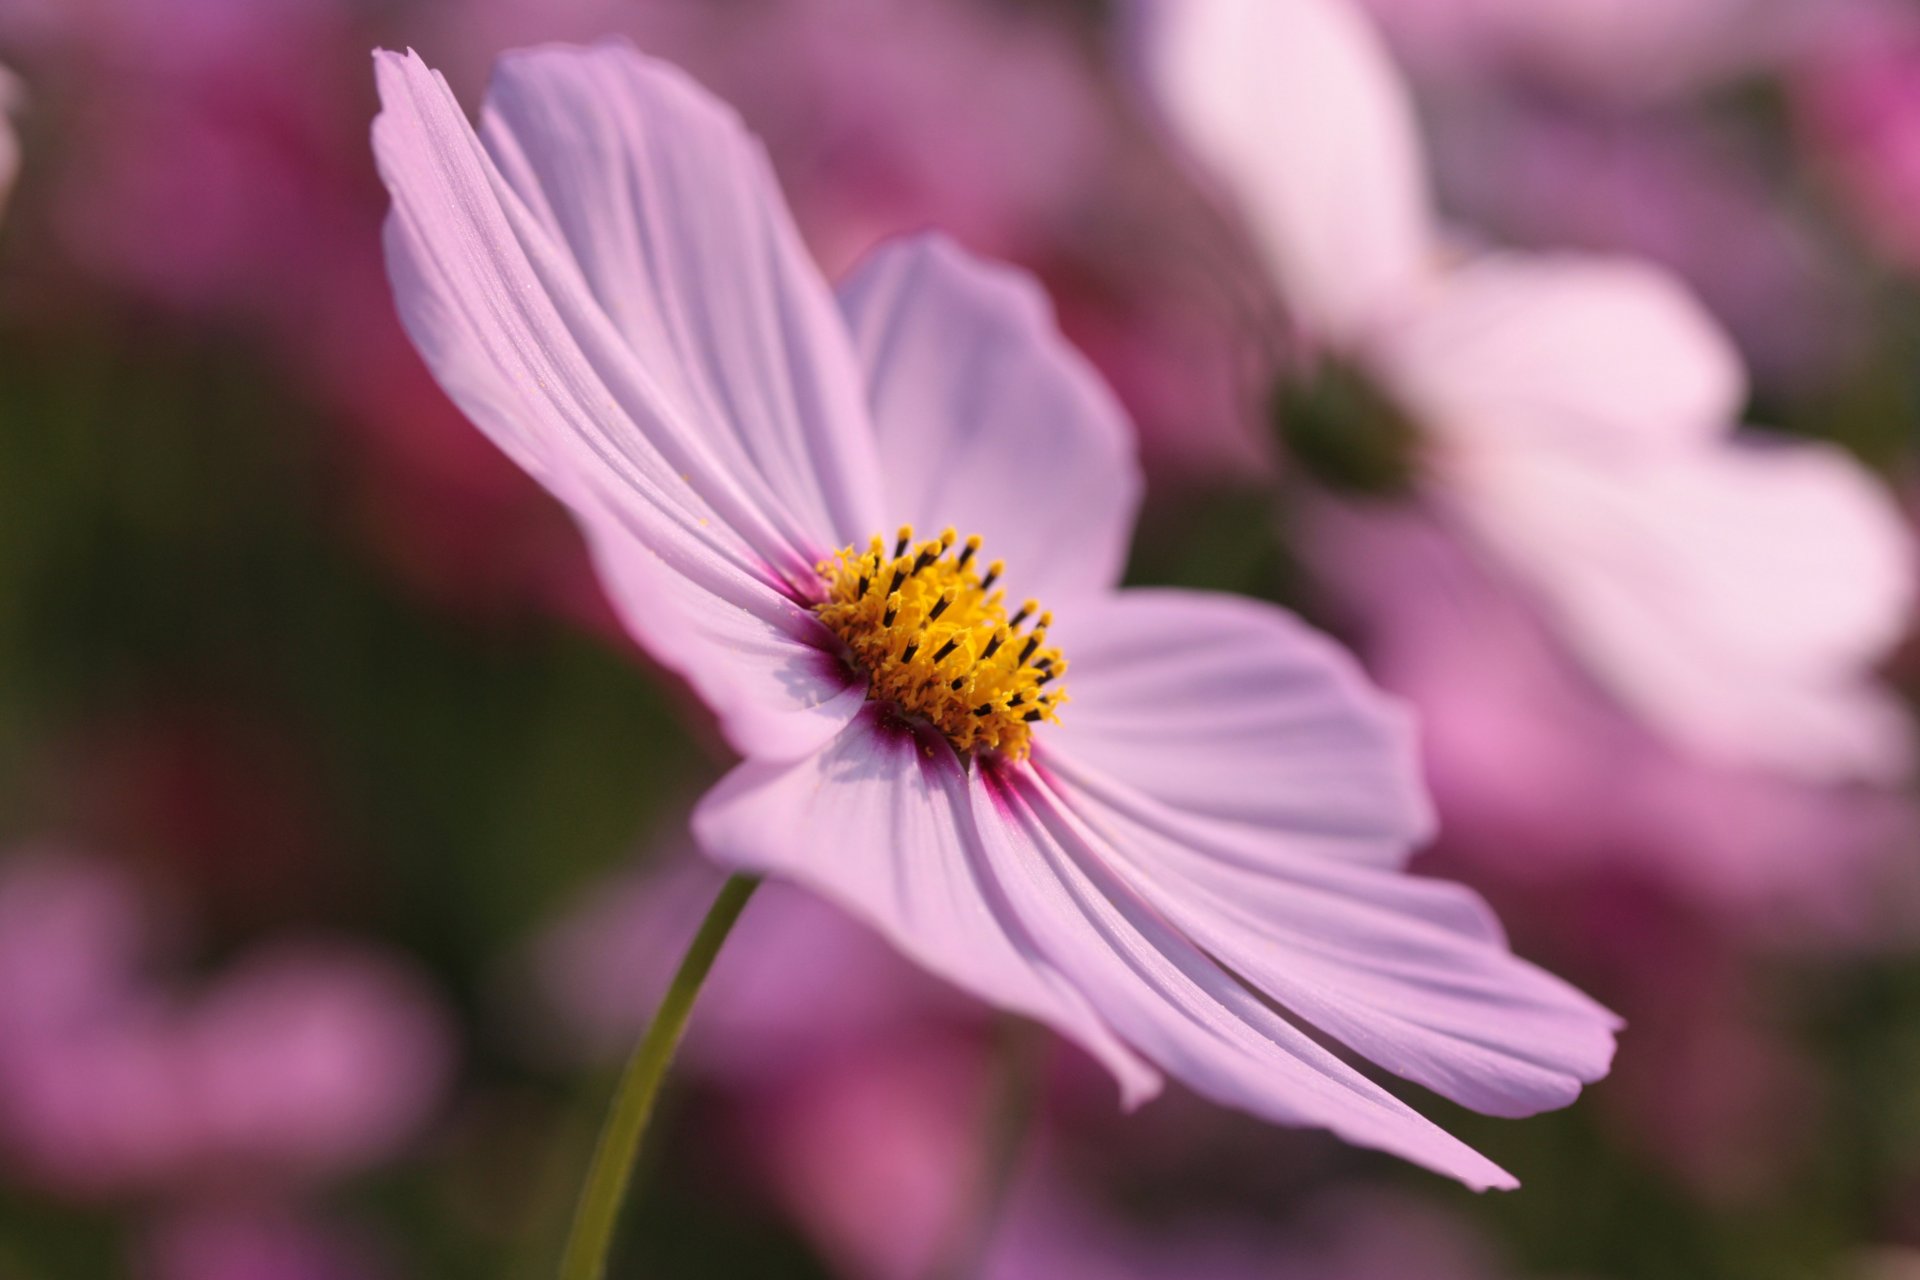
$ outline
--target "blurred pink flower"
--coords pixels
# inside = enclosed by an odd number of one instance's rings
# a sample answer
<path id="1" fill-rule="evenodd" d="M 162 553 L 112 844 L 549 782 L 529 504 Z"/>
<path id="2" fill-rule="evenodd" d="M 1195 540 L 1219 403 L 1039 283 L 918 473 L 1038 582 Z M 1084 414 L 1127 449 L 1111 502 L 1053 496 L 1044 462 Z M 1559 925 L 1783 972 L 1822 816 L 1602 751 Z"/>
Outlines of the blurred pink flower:
<path id="1" fill-rule="evenodd" d="M 1323 573 L 1330 605 L 1353 635 L 1377 680 L 1421 709 L 1427 772 L 1442 816 L 1445 847 L 1510 881 L 1566 884 L 1608 869 L 1646 878 L 1725 915 L 1759 926 L 1860 941 L 1900 935 L 1911 922 L 1915 888 L 1896 879 L 1920 827 L 1908 799 L 1872 789 L 1804 783 L 1714 764 L 1683 752 L 1625 712 L 1573 664 L 1517 591 L 1476 557 L 1474 545 L 1422 512 L 1320 504 L 1305 513 L 1303 546 Z"/>
<path id="2" fill-rule="evenodd" d="M 1506 76 L 1541 81 L 1560 91 L 1635 103 L 1695 92 L 1772 61 L 1791 44 L 1800 15 L 1831 0 L 1505 0 L 1360 0 L 1392 38 L 1397 52 L 1426 73 L 1460 79 Z"/>
<path id="3" fill-rule="evenodd" d="M 967 1101 L 986 1092 L 979 1058 L 938 1040 L 900 1037 L 880 1051 L 801 1079 L 777 1105 L 755 1112 L 757 1151 L 775 1195 L 836 1271 L 852 1280 L 910 1280 L 931 1274 L 967 1227 L 969 1186 L 979 1177 L 979 1118 Z M 1068 1175 L 1044 1130 L 1023 1149 L 977 1273 L 985 1280 L 1409 1280 L 1487 1280 L 1498 1273 L 1477 1250 L 1464 1225 L 1414 1201 L 1379 1195 L 1328 1197 L 1292 1211 L 1285 1221 L 1241 1219 L 1217 1212 L 1200 1219 L 1162 1211 L 1153 1227 L 1126 1221 Z"/>
<path id="4" fill-rule="evenodd" d="M 252 954 L 193 999 L 183 999 L 146 974 L 155 929 L 131 882 L 104 865 L 59 855 L 26 854 L 0 867 L 0 1097 L 0 1151 L 18 1174 L 68 1192 L 92 1196 L 173 1189 L 229 1174 L 293 1183 L 351 1172 L 388 1157 L 414 1135 L 435 1104 L 451 1067 L 447 1017 L 417 977 L 393 961 L 364 949 L 312 944 Z"/>
<path id="5" fill-rule="evenodd" d="M 1470 532 L 1554 623 L 1560 637 L 1617 698 L 1687 747 L 1724 761 L 1830 778 L 1902 776 L 1912 763 L 1911 725 L 1872 672 L 1904 631 L 1913 597 L 1913 548 L 1888 495 L 1841 450 L 1728 433 L 1744 397 L 1744 376 L 1729 343 L 1699 306 L 1664 272 L 1629 260 L 1573 255 L 1488 255 L 1448 265 L 1431 222 L 1421 150 L 1406 92 L 1360 13 L 1337 0 L 1199 0 L 1160 7 L 1148 32 L 1152 84 L 1173 124 L 1244 211 L 1312 356 L 1357 367 L 1421 433 L 1417 470 L 1429 501 Z"/>
<path id="6" fill-rule="evenodd" d="M 395 1274 L 382 1262 L 378 1248 L 353 1233 L 278 1209 L 227 1206 L 174 1212 L 148 1234 L 139 1275 L 145 1280 L 370 1280 Z"/>
<path id="7" fill-rule="evenodd" d="M 0 37 L 21 52 L 19 66 L 47 85 L 43 106 L 64 139 L 45 188 L 53 229 L 73 257 L 97 275 L 183 310 L 223 306 L 259 313 L 297 306 L 310 295 L 312 269 L 355 215 L 344 138 L 336 139 L 329 126 L 348 117 L 343 83 L 316 52 L 354 46 L 350 6 L 336 0 L 22 0 L 0 12 Z"/>
<path id="8" fill-rule="evenodd" d="M 1044 302 L 1026 282 L 927 238 L 877 250 L 834 298 L 802 248 L 762 155 L 735 118 L 681 74 L 620 46 L 523 52 L 500 63 L 476 139 L 447 86 L 416 57 L 380 54 L 375 151 L 394 198 L 387 245 L 402 319 L 449 393 L 501 447 L 571 506 L 631 632 L 705 698 L 746 760 L 703 800 L 693 824 L 702 846 L 729 867 L 793 879 L 839 903 L 926 967 L 984 999 L 1051 1025 L 1109 1065 L 1130 1104 L 1153 1095 L 1166 1069 L 1212 1099 L 1403 1155 L 1482 1187 L 1513 1181 L 1322 1047 L 1302 1022 L 1469 1106 L 1513 1116 L 1567 1103 L 1612 1057 L 1612 1016 L 1511 954 L 1486 908 L 1464 889 L 1403 874 L 1404 859 L 1430 828 L 1405 721 L 1336 649 L 1278 610 L 1241 600 L 1178 592 L 1115 592 L 1138 486 L 1124 421 L 1099 382 L 1052 331 Z M 1059 605 L 1024 632 L 989 589 L 1003 567 L 974 562 L 978 539 L 884 540 L 902 518 L 929 530 L 964 524 L 1012 559 L 1009 580 Z M 1051 711 L 1068 653 L 1076 700 L 1062 723 Z"/>
<path id="9" fill-rule="evenodd" d="M 1907 6 L 1871 3 L 1836 4 L 1809 37 L 1789 79 L 1796 124 L 1808 153 L 1844 196 L 1857 221 L 1883 257 L 1911 272 L 1920 272 L 1920 17 Z"/>
<path id="10" fill-rule="evenodd" d="M 756 893 L 752 927 L 742 930 L 702 990 L 699 1016 L 690 1027 L 682 1057 L 693 1069 L 742 1085 L 799 1072 L 818 1059 L 921 1024 L 972 1016 L 980 1007 L 908 963 L 878 934 L 811 894 L 774 882 Z M 615 1060 L 627 1051 L 652 1015 L 703 913 L 724 880 L 725 872 L 677 842 L 653 856 L 654 867 L 595 885 L 539 939 L 530 958 L 536 995 L 574 1040 L 582 1041 L 598 1060 Z"/>
<path id="11" fill-rule="evenodd" d="M 1436 167 L 1445 206 L 1485 232 L 1510 243 L 1636 254 L 1669 268 L 1685 278 L 1729 329 L 1760 380 L 1771 388 L 1802 392 L 1854 375 L 1869 331 L 1866 302 L 1845 258 L 1778 175 L 1778 160 L 1758 136 L 1675 111 L 1653 113 L 1583 111 L 1518 93 L 1489 97 L 1482 88 L 1440 98 L 1426 117 L 1433 125 Z"/>

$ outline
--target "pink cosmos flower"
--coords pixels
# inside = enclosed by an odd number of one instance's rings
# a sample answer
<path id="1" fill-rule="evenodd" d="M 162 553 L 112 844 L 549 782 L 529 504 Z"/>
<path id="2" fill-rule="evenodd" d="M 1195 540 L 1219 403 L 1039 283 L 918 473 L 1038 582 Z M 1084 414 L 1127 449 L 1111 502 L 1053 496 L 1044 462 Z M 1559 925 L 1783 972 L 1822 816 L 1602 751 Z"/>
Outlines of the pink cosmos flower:
<path id="1" fill-rule="evenodd" d="M 1338 0 L 1200 0 L 1152 9 L 1149 77 L 1173 125 L 1241 206 L 1321 373 L 1345 371 L 1382 400 L 1381 417 L 1406 420 L 1417 439 L 1416 474 L 1428 497 L 1539 603 L 1565 642 L 1615 697 L 1688 748 L 1731 763 L 1830 777 L 1900 775 L 1911 763 L 1910 725 L 1870 670 L 1900 636 L 1912 602 L 1912 548 L 1889 497 L 1840 450 L 1728 433 L 1745 395 L 1742 371 L 1725 336 L 1671 277 L 1643 264 L 1597 256 L 1492 254 L 1448 264 L 1428 207 L 1423 159 L 1406 93 L 1361 15 Z"/>
<path id="2" fill-rule="evenodd" d="M 1138 1104 L 1171 1073 L 1215 1100 L 1403 1155 L 1481 1188 L 1513 1180 L 1326 1050 L 1307 1025 L 1467 1105 L 1512 1116 L 1566 1103 L 1608 1067 L 1615 1019 L 1572 989 L 1513 957 L 1483 903 L 1458 887 L 1404 875 L 1405 858 L 1431 827 L 1405 718 L 1331 645 L 1271 607 L 1198 593 L 1114 590 L 1139 488 L 1122 417 L 1023 281 L 930 238 L 880 248 L 833 295 L 804 252 L 761 152 L 730 113 L 674 69 L 613 45 L 519 52 L 499 64 L 476 137 L 444 82 L 416 56 L 380 53 L 375 151 L 394 201 L 386 236 L 401 317 L 440 381 L 484 431 L 572 508 L 632 634 L 706 699 L 745 761 L 702 801 L 693 824 L 703 848 L 729 867 L 792 879 L 839 903 L 925 967 L 988 1001 L 1048 1024 L 1099 1057 Z M 996 584 L 1038 597 L 1010 610 Z"/>

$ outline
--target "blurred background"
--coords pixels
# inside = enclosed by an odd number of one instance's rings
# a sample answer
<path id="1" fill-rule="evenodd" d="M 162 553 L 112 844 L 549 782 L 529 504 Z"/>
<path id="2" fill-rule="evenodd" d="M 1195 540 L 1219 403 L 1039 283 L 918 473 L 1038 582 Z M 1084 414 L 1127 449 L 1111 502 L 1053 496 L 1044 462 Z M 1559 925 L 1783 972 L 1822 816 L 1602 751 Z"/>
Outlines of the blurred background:
<path id="1" fill-rule="evenodd" d="M 617 1276 L 920 1278 L 936 1257 L 974 1257 L 1002 1280 L 1711 1280 L 1920 1278 L 1920 846 L 1911 791 L 1747 772 L 1688 757 L 1571 673 L 1526 611 L 1408 512 L 1373 509 L 1336 535 L 1300 516 L 1269 393 L 1277 328 L 1234 220 L 1190 181 L 1126 79 L 1114 6 L 1075 0 L 0 0 L 0 65 L 20 158 L 0 247 L 0 1279 L 373 1280 L 547 1275 L 616 1068 L 717 881 L 684 838 L 686 808 L 730 761 L 699 706 L 624 640 L 566 518 L 450 408 L 397 327 L 378 252 L 385 199 L 370 164 L 371 48 L 415 46 L 471 107 L 501 49 L 620 33 L 690 69 L 764 136 L 812 248 L 836 275 L 880 237 L 930 225 L 1039 273 L 1071 338 L 1102 368 L 1138 422 L 1151 491 L 1130 578 L 1237 590 L 1283 602 L 1339 634 L 1424 714 L 1445 835 L 1418 867 L 1467 880 L 1496 902 L 1519 951 L 1580 983 L 1629 1020 L 1615 1072 L 1567 1112 L 1516 1123 L 1415 1102 L 1521 1177 L 1523 1191 L 1484 1197 L 1317 1134 L 1272 1129 L 1175 1092 L 1128 1118 L 1091 1063 L 944 990 L 826 908 L 770 885 L 720 961 L 646 1161 Z M 1415 89 L 1445 214 L 1484 243 L 1633 251 L 1679 271 L 1736 337 L 1755 379 L 1751 419 L 1846 446 L 1910 502 L 1920 491 L 1920 3 L 1867 0 L 1367 0 Z M 978 1170 L 1018 1097 L 1033 1120 L 992 1241 L 965 1239 L 987 1196 Z M 1920 650 L 1909 644 L 1884 673 L 1909 696 L 1920 687 Z"/>

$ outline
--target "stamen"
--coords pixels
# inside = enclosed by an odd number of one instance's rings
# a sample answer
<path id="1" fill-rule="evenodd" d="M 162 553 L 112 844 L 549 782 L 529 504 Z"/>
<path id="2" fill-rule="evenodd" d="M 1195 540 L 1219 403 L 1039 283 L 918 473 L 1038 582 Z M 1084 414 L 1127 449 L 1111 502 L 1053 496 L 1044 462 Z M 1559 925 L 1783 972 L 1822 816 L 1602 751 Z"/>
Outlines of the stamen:
<path id="1" fill-rule="evenodd" d="M 850 548 L 820 566 L 827 599 L 815 608 L 868 678 L 868 697 L 893 704 L 901 714 L 934 725 L 965 755 L 983 751 L 1019 760 L 1029 754 L 1032 724 L 1055 719 L 1058 694 L 1042 694 L 1041 688 L 1065 672 L 1065 660 L 1045 643 L 1051 617 L 1028 599 L 1009 617 L 1002 592 L 994 588 L 1005 568 L 997 559 L 978 572 L 979 536 L 963 540 L 949 527 L 936 538 L 915 543 L 910 525 L 901 527 L 892 546 L 876 535 L 862 554 Z"/>

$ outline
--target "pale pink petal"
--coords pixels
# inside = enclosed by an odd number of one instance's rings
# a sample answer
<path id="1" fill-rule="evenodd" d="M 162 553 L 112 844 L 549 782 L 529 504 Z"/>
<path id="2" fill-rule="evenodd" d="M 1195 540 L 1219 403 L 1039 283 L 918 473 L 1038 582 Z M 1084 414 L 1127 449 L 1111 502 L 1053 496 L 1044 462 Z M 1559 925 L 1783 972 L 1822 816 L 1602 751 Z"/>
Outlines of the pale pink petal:
<path id="1" fill-rule="evenodd" d="M 706 406 L 679 395 L 696 377 L 665 350 L 637 351 L 608 315 L 549 223 L 529 210 L 481 148 L 443 81 L 415 57 L 381 53 L 376 60 L 384 109 L 373 130 L 376 155 L 395 204 L 387 225 L 389 268 L 403 321 L 444 388 L 504 450 L 571 507 L 591 534 L 632 631 L 666 664 L 683 673 L 717 711 L 737 748 L 783 754 L 811 748 L 845 722 L 845 673 L 810 676 L 824 632 L 795 598 L 839 529 L 798 530 L 806 501 L 793 511 L 766 501 L 766 490 L 795 478 L 738 472 L 727 460 Z M 696 172 L 659 175 L 664 187 L 695 204 L 725 197 L 700 185 L 721 172 L 761 174 L 761 157 L 743 145 L 705 155 Z M 678 81 L 668 93 L 690 119 L 664 114 L 662 128 L 699 131 L 718 114 Z M 743 264 L 744 289 L 767 289 L 765 323 L 785 323 L 769 283 Z M 831 373 L 797 366 L 787 371 L 797 388 Z M 563 60 L 589 56 L 556 52 L 541 56 Z M 863 405 L 848 408 L 863 425 Z"/>
<path id="2" fill-rule="evenodd" d="M 1174 132 L 1234 200 L 1276 273 L 1285 300 L 1308 332 L 1339 345 L 1355 340 L 1426 273 L 1433 250 L 1424 160 L 1407 91 L 1366 18 L 1339 0 L 1157 0 L 1142 26 L 1148 82 Z"/>
<path id="3" fill-rule="evenodd" d="M 1349 1142 L 1388 1151 L 1479 1188 L 1515 1186 L 1510 1175 L 1458 1142 L 1334 1055 L 1226 970 L 1150 903 L 1117 871 L 1113 831 L 1076 813 L 1037 771 L 1014 768 L 983 771 L 977 811 L 986 865 L 1000 884 L 1013 913 L 1044 955 L 1082 990 L 1103 1019 L 1152 1062 L 1208 1098 L 1285 1124 L 1327 1128 Z"/>
<path id="4" fill-rule="evenodd" d="M 730 110 L 671 65 L 644 58 L 622 42 L 589 48 L 552 47 L 508 54 L 499 61 L 482 115 L 481 139 L 510 186 L 579 268 L 589 290 L 655 384 L 655 393 L 745 486 L 761 509 L 790 516 L 787 537 L 831 550 L 872 535 L 882 519 L 873 437 L 864 408 L 864 385 L 831 293 L 799 237 L 763 149 Z"/>
<path id="5" fill-rule="evenodd" d="M 824 752 L 785 767 L 751 761 L 736 768 L 702 801 L 692 821 L 696 837 L 710 856 L 735 869 L 782 876 L 824 895 L 886 936 L 900 951 L 939 976 L 995 1005 L 1045 1022 L 1095 1055 L 1113 1071 L 1130 1106 L 1154 1094 L 1159 1077 L 1115 1037 L 1014 916 L 984 859 L 974 806 L 974 783 L 944 738 L 932 730 L 916 733 L 870 704 Z"/>
<path id="6" fill-rule="evenodd" d="M 717 716 L 730 743 L 744 755 L 775 759 L 795 758 L 821 746 L 846 724 L 866 699 L 866 682 L 850 671 L 835 651 L 835 641 L 811 612 L 782 593 L 766 591 L 733 575 L 715 571 L 695 553 L 676 561 L 610 517 L 583 521 L 601 582 L 629 627 L 665 665 L 684 674 Z"/>
<path id="7" fill-rule="evenodd" d="M 1654 466 L 1603 469 L 1545 456 L 1488 457 L 1461 471 L 1453 486 L 1455 510 L 1545 604 L 1567 642 L 1611 691 L 1652 723 L 1711 758 L 1734 764 L 1786 769 L 1819 778 L 1898 777 L 1911 765 L 1911 726 L 1891 695 L 1872 682 L 1870 668 L 1899 637 L 1913 607 L 1914 549 L 1891 499 L 1857 463 L 1831 446 L 1740 440 Z"/>
<path id="8" fill-rule="evenodd" d="M 1102 839 L 1110 865 L 1127 886 L 1218 961 L 1288 1012 L 1332 1035 L 1369 1060 L 1483 1113 L 1517 1116 L 1566 1105 L 1609 1068 L 1618 1020 L 1572 988 L 1512 955 L 1493 916 L 1476 895 L 1458 885 L 1328 858 L 1312 843 L 1279 836 L 1220 833 L 1104 777 L 1062 762 L 1050 790 Z"/>
<path id="9" fill-rule="evenodd" d="M 1717 436 L 1736 420 L 1746 393 L 1744 372 L 1730 339 L 1677 278 L 1656 267 L 1625 259 L 1565 254 L 1489 256 L 1435 278 L 1399 320 L 1374 335 L 1370 364 L 1443 449 L 1539 447 L 1573 451 L 1602 458 L 1691 447 Z"/>
<path id="10" fill-rule="evenodd" d="M 1124 564 L 1141 486 L 1130 426 L 1099 376 L 1059 333 L 1046 297 L 1026 276 L 976 260 L 944 238 L 929 236 L 887 244 L 867 257 L 841 287 L 841 297 L 868 377 L 891 521 L 910 523 L 927 537 L 947 526 L 982 536 L 987 557 L 1005 559 L 1007 590 L 1014 599 L 1035 596 L 1051 608 L 1063 599 L 1115 586 Z"/>
<path id="11" fill-rule="evenodd" d="M 1043 760 L 1060 756 L 1097 769 L 1173 808 L 1215 823 L 1279 834 L 1336 858 L 1395 867 L 1431 835 L 1433 818 L 1420 778 L 1412 724 L 1404 709 L 1372 687 L 1348 655 L 1281 609 L 1231 596 L 1160 589 L 1127 591 L 1063 611 L 1050 635 L 1069 663 L 1059 724 L 1041 726 L 1035 742 Z"/>

